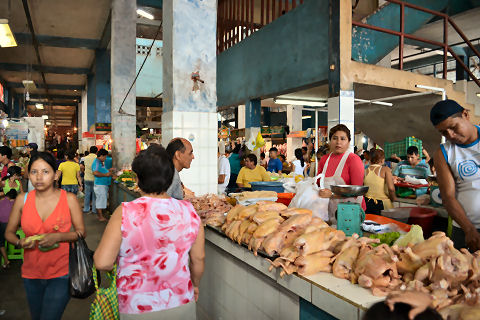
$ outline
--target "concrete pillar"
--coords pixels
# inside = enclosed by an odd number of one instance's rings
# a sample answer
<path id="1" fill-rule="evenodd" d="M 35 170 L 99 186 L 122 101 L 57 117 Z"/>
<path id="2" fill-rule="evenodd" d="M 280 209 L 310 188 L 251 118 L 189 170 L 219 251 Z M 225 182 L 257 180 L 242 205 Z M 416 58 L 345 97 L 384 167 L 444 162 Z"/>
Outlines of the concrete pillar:
<path id="1" fill-rule="evenodd" d="M 354 138 L 353 140 L 354 132 L 354 92 L 341 90 L 339 96 L 328 98 L 328 131 L 334 126 L 338 124 L 342 124 L 346 125 L 349 129 L 351 133 L 351 148 L 353 152 Z"/>
<path id="2" fill-rule="evenodd" d="M 103 49 L 96 49 L 95 54 L 95 123 L 111 123 L 111 97 L 110 78 L 111 74 L 110 65 L 111 64 L 109 52 Z"/>
<path id="3" fill-rule="evenodd" d="M 14 99 L 14 102 L 13 107 L 14 105 L 13 112 L 13 117 L 16 118 L 20 117 L 21 107 L 21 98 L 18 96 L 17 95 Z"/>
<path id="4" fill-rule="evenodd" d="M 125 165 L 130 166 L 135 156 L 136 148 L 136 103 L 135 86 L 128 92 L 135 78 L 136 58 L 136 23 L 137 19 L 136 8 L 136 1 L 126 0 L 112 0 L 111 27 L 111 110 L 112 135 L 113 145 L 113 166 L 120 169 Z"/>
<path id="5" fill-rule="evenodd" d="M 95 117 L 95 75 L 90 73 L 87 77 L 87 84 L 86 88 L 87 98 L 85 100 L 87 107 L 86 109 L 87 125 L 84 130 L 85 132 L 89 132 L 94 133 Z M 82 104 L 84 100 L 82 98 Z"/>
<path id="6" fill-rule="evenodd" d="M 181 170 L 180 177 L 185 186 L 198 194 L 217 193 L 217 142 L 218 130 L 216 106 L 216 32 L 217 0 L 163 0 L 163 89 L 162 143 L 165 147 L 173 137 L 183 137 L 191 142 L 195 156 L 190 169 Z M 203 82 L 192 80 L 193 75 L 198 75 Z"/>
<path id="7" fill-rule="evenodd" d="M 261 129 L 261 99 L 255 99 L 246 102 L 245 107 L 245 136 L 246 142 L 251 141 L 255 141 L 256 138 Z M 255 154 L 259 160 L 260 153 L 260 149 L 250 152 Z"/>
<path id="8" fill-rule="evenodd" d="M 302 131 L 302 106 L 294 105 L 287 105 L 287 125 L 289 126 L 290 132 L 297 131 Z M 287 161 L 291 161 L 295 160 L 294 151 L 298 148 L 302 148 L 302 138 L 292 138 L 287 136 Z"/>
<path id="9" fill-rule="evenodd" d="M 469 76 L 467 72 L 463 67 L 457 60 L 456 62 L 456 81 L 466 80 L 468 81 Z M 459 57 L 468 68 L 469 66 L 469 61 L 470 61 L 469 57 L 464 55 L 460 55 Z"/>
<path id="10" fill-rule="evenodd" d="M 238 108 L 238 124 L 237 128 L 240 129 L 246 128 L 245 127 L 245 105 L 239 105 Z"/>
<path id="11" fill-rule="evenodd" d="M 79 112 L 78 113 L 78 125 L 79 145 L 79 149 L 83 152 L 89 149 L 90 145 L 86 138 L 83 137 L 83 133 L 89 131 L 88 122 L 88 88 L 82 92 L 81 98 L 82 98 L 81 102 L 78 107 Z"/>

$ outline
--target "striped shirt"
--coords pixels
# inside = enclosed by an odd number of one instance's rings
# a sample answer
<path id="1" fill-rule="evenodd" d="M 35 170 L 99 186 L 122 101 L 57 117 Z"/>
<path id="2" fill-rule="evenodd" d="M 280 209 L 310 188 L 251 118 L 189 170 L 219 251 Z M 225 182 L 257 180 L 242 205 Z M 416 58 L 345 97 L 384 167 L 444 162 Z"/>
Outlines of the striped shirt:
<path id="1" fill-rule="evenodd" d="M 431 173 L 430 166 L 423 160 L 422 160 L 414 167 L 411 166 L 408 161 L 401 161 L 393 171 L 393 175 L 398 177 L 405 178 L 407 175 L 415 178 L 422 179 L 426 179 Z"/>

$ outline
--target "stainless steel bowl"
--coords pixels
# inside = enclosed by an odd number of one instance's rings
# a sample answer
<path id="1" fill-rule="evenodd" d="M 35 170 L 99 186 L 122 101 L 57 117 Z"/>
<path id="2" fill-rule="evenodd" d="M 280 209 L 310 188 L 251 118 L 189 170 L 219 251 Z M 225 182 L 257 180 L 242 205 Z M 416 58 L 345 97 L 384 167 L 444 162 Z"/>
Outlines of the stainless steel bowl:
<path id="1" fill-rule="evenodd" d="M 331 187 L 331 191 L 335 194 L 339 196 L 348 197 L 353 197 L 358 196 L 365 195 L 369 189 L 369 187 L 368 186 L 348 185 L 334 185 L 332 186 Z"/>

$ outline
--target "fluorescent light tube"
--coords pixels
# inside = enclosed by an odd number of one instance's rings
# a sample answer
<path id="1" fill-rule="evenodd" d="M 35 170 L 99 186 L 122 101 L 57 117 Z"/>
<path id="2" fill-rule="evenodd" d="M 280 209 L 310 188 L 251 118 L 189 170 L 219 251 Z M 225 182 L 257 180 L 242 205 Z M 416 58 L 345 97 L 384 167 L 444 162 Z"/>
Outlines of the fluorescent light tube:
<path id="1" fill-rule="evenodd" d="M 313 117 L 310 115 L 306 115 L 308 116 L 302 116 L 302 119 L 309 119 Z"/>
<path id="2" fill-rule="evenodd" d="M 281 99 L 277 99 L 277 98 L 273 101 L 277 104 L 293 105 L 312 106 L 318 106 L 322 107 L 326 106 L 326 103 L 324 102 L 319 101 L 303 100 L 299 100 Z"/>
<path id="3" fill-rule="evenodd" d="M 36 109 L 41 110 L 45 109 L 44 108 L 44 105 L 40 103 L 37 103 L 36 105 L 35 103 Z"/>
<path id="4" fill-rule="evenodd" d="M 42 115 L 42 118 L 46 120 L 47 118 L 48 120 L 48 115 Z"/>
<path id="5" fill-rule="evenodd" d="M 136 11 L 138 15 L 139 15 L 148 19 L 153 20 L 154 20 L 154 16 L 151 14 L 141 9 L 137 9 Z"/>
<path id="6" fill-rule="evenodd" d="M 17 43 L 8 23 L 8 19 L 0 19 L 0 47 L 16 47 Z"/>

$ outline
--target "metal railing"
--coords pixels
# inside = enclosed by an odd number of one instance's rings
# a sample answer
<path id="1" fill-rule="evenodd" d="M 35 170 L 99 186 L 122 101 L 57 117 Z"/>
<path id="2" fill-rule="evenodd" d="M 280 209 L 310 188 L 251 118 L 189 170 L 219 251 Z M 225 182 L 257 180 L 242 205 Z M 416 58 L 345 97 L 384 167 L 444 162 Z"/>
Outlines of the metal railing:
<path id="1" fill-rule="evenodd" d="M 303 0 L 219 0 L 217 14 L 217 54 L 218 54 L 238 43 L 253 33 L 299 5 L 303 4 Z"/>
<path id="2" fill-rule="evenodd" d="M 443 78 L 447 79 L 447 64 L 448 54 L 449 52 L 468 74 L 471 79 L 480 87 L 480 81 L 470 70 L 464 62 L 454 51 L 448 43 L 448 25 L 452 26 L 457 33 L 463 40 L 476 56 L 480 58 L 480 53 L 455 23 L 447 14 L 398 0 L 385 0 L 400 6 L 400 31 L 397 31 L 363 23 L 362 22 L 352 21 L 352 25 L 398 36 L 399 38 L 399 69 L 403 71 L 403 60 L 404 42 L 405 38 L 430 44 L 439 47 L 443 49 Z M 443 19 L 443 42 L 431 40 L 405 33 L 405 7 L 424 12 L 437 16 Z"/>

